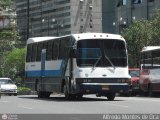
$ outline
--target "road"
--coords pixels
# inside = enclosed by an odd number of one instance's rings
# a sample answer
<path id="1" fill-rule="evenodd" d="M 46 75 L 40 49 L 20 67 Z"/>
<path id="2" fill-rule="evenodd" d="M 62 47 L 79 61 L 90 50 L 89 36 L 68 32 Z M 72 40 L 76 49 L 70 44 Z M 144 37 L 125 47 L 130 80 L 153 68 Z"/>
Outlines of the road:
<path id="1" fill-rule="evenodd" d="M 5 114 L 3 113 L 10 114 L 140 114 L 153 114 L 160 113 L 159 109 L 160 107 L 160 97 L 155 98 L 147 97 L 116 97 L 114 101 L 109 101 L 104 97 L 102 97 L 98 98 L 92 95 L 84 96 L 84 98 L 80 100 L 72 101 L 65 100 L 64 96 L 62 95 L 54 95 L 47 99 L 38 99 L 36 95 L 32 95 L 28 96 L 26 95 L 24 96 L 2 96 L 0 100 L 0 114 Z"/>

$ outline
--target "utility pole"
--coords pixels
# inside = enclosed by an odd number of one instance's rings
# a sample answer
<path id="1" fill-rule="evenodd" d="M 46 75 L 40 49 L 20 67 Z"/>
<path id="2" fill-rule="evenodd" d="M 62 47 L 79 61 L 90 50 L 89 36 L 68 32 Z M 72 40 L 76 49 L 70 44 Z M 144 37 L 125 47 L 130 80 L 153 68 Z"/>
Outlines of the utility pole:
<path id="1" fill-rule="evenodd" d="M 1 82 L 0 84 L 0 100 L 1 98 Z"/>
<path id="2" fill-rule="evenodd" d="M 29 4 L 29 0 L 27 0 L 27 40 L 29 37 L 29 7 L 30 9 Z"/>

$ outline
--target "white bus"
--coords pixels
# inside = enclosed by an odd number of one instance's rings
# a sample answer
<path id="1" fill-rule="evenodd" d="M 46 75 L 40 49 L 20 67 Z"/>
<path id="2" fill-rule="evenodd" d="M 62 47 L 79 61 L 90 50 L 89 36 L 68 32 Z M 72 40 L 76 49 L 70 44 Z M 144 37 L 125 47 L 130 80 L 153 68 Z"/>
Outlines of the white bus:
<path id="1" fill-rule="evenodd" d="M 153 93 L 159 93 L 160 91 L 160 46 L 146 46 L 148 47 L 144 47 L 141 52 L 140 67 L 140 85 L 141 89 L 145 94 L 151 96 L 155 94 Z"/>
<path id="2" fill-rule="evenodd" d="M 33 90 L 37 91 L 39 97 L 49 97 L 52 92 L 59 93 L 64 93 L 67 99 L 73 98 L 77 98 L 81 97 L 85 94 L 95 94 L 100 97 L 101 96 L 106 96 L 110 100 L 114 100 L 116 92 L 124 92 L 128 91 L 128 81 L 130 77 L 128 71 L 128 62 L 126 44 L 124 38 L 119 35 L 99 33 L 84 33 L 80 34 L 73 34 L 65 36 L 59 37 L 40 37 L 32 38 L 28 39 L 27 44 L 27 51 L 25 69 L 25 85 Z"/>

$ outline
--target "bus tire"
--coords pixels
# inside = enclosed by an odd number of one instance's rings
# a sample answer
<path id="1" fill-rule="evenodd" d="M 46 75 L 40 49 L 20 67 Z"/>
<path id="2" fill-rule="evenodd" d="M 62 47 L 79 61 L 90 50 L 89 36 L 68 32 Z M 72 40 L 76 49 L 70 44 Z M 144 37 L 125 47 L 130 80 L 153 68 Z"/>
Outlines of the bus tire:
<path id="1" fill-rule="evenodd" d="M 38 94 L 38 98 L 49 98 L 51 93 L 49 92 L 38 91 L 37 94 Z"/>
<path id="2" fill-rule="evenodd" d="M 44 96 L 43 97 L 43 92 L 41 91 L 37 91 L 38 98 L 43 98 Z"/>
<path id="3" fill-rule="evenodd" d="M 77 94 L 77 98 L 80 99 L 83 97 L 83 94 Z"/>
<path id="4" fill-rule="evenodd" d="M 107 93 L 106 96 L 108 100 L 109 101 L 113 101 L 115 97 L 116 94 L 114 93 Z"/>

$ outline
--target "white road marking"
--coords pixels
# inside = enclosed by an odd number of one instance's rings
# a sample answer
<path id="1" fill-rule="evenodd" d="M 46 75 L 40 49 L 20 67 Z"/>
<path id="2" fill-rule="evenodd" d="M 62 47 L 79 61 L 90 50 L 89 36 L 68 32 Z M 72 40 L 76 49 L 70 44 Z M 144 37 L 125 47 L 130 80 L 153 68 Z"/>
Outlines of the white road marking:
<path id="1" fill-rule="evenodd" d="M 8 103 L 10 101 L 1 101 L 0 99 L 0 102 L 4 103 Z"/>
<path id="2" fill-rule="evenodd" d="M 128 108 L 130 106 L 120 105 L 108 103 L 105 103 L 105 104 L 113 106 L 121 107 L 126 108 Z"/>
<path id="3" fill-rule="evenodd" d="M 32 110 L 33 108 L 28 107 L 24 106 L 19 106 L 17 107 L 22 108 Z"/>
<path id="4" fill-rule="evenodd" d="M 150 102 L 148 101 L 155 102 L 160 102 L 160 99 L 154 100 L 156 99 L 149 98 L 143 97 L 145 98 L 134 98 L 128 97 L 130 98 L 124 98 L 130 100 L 145 101 L 146 101 Z"/>

